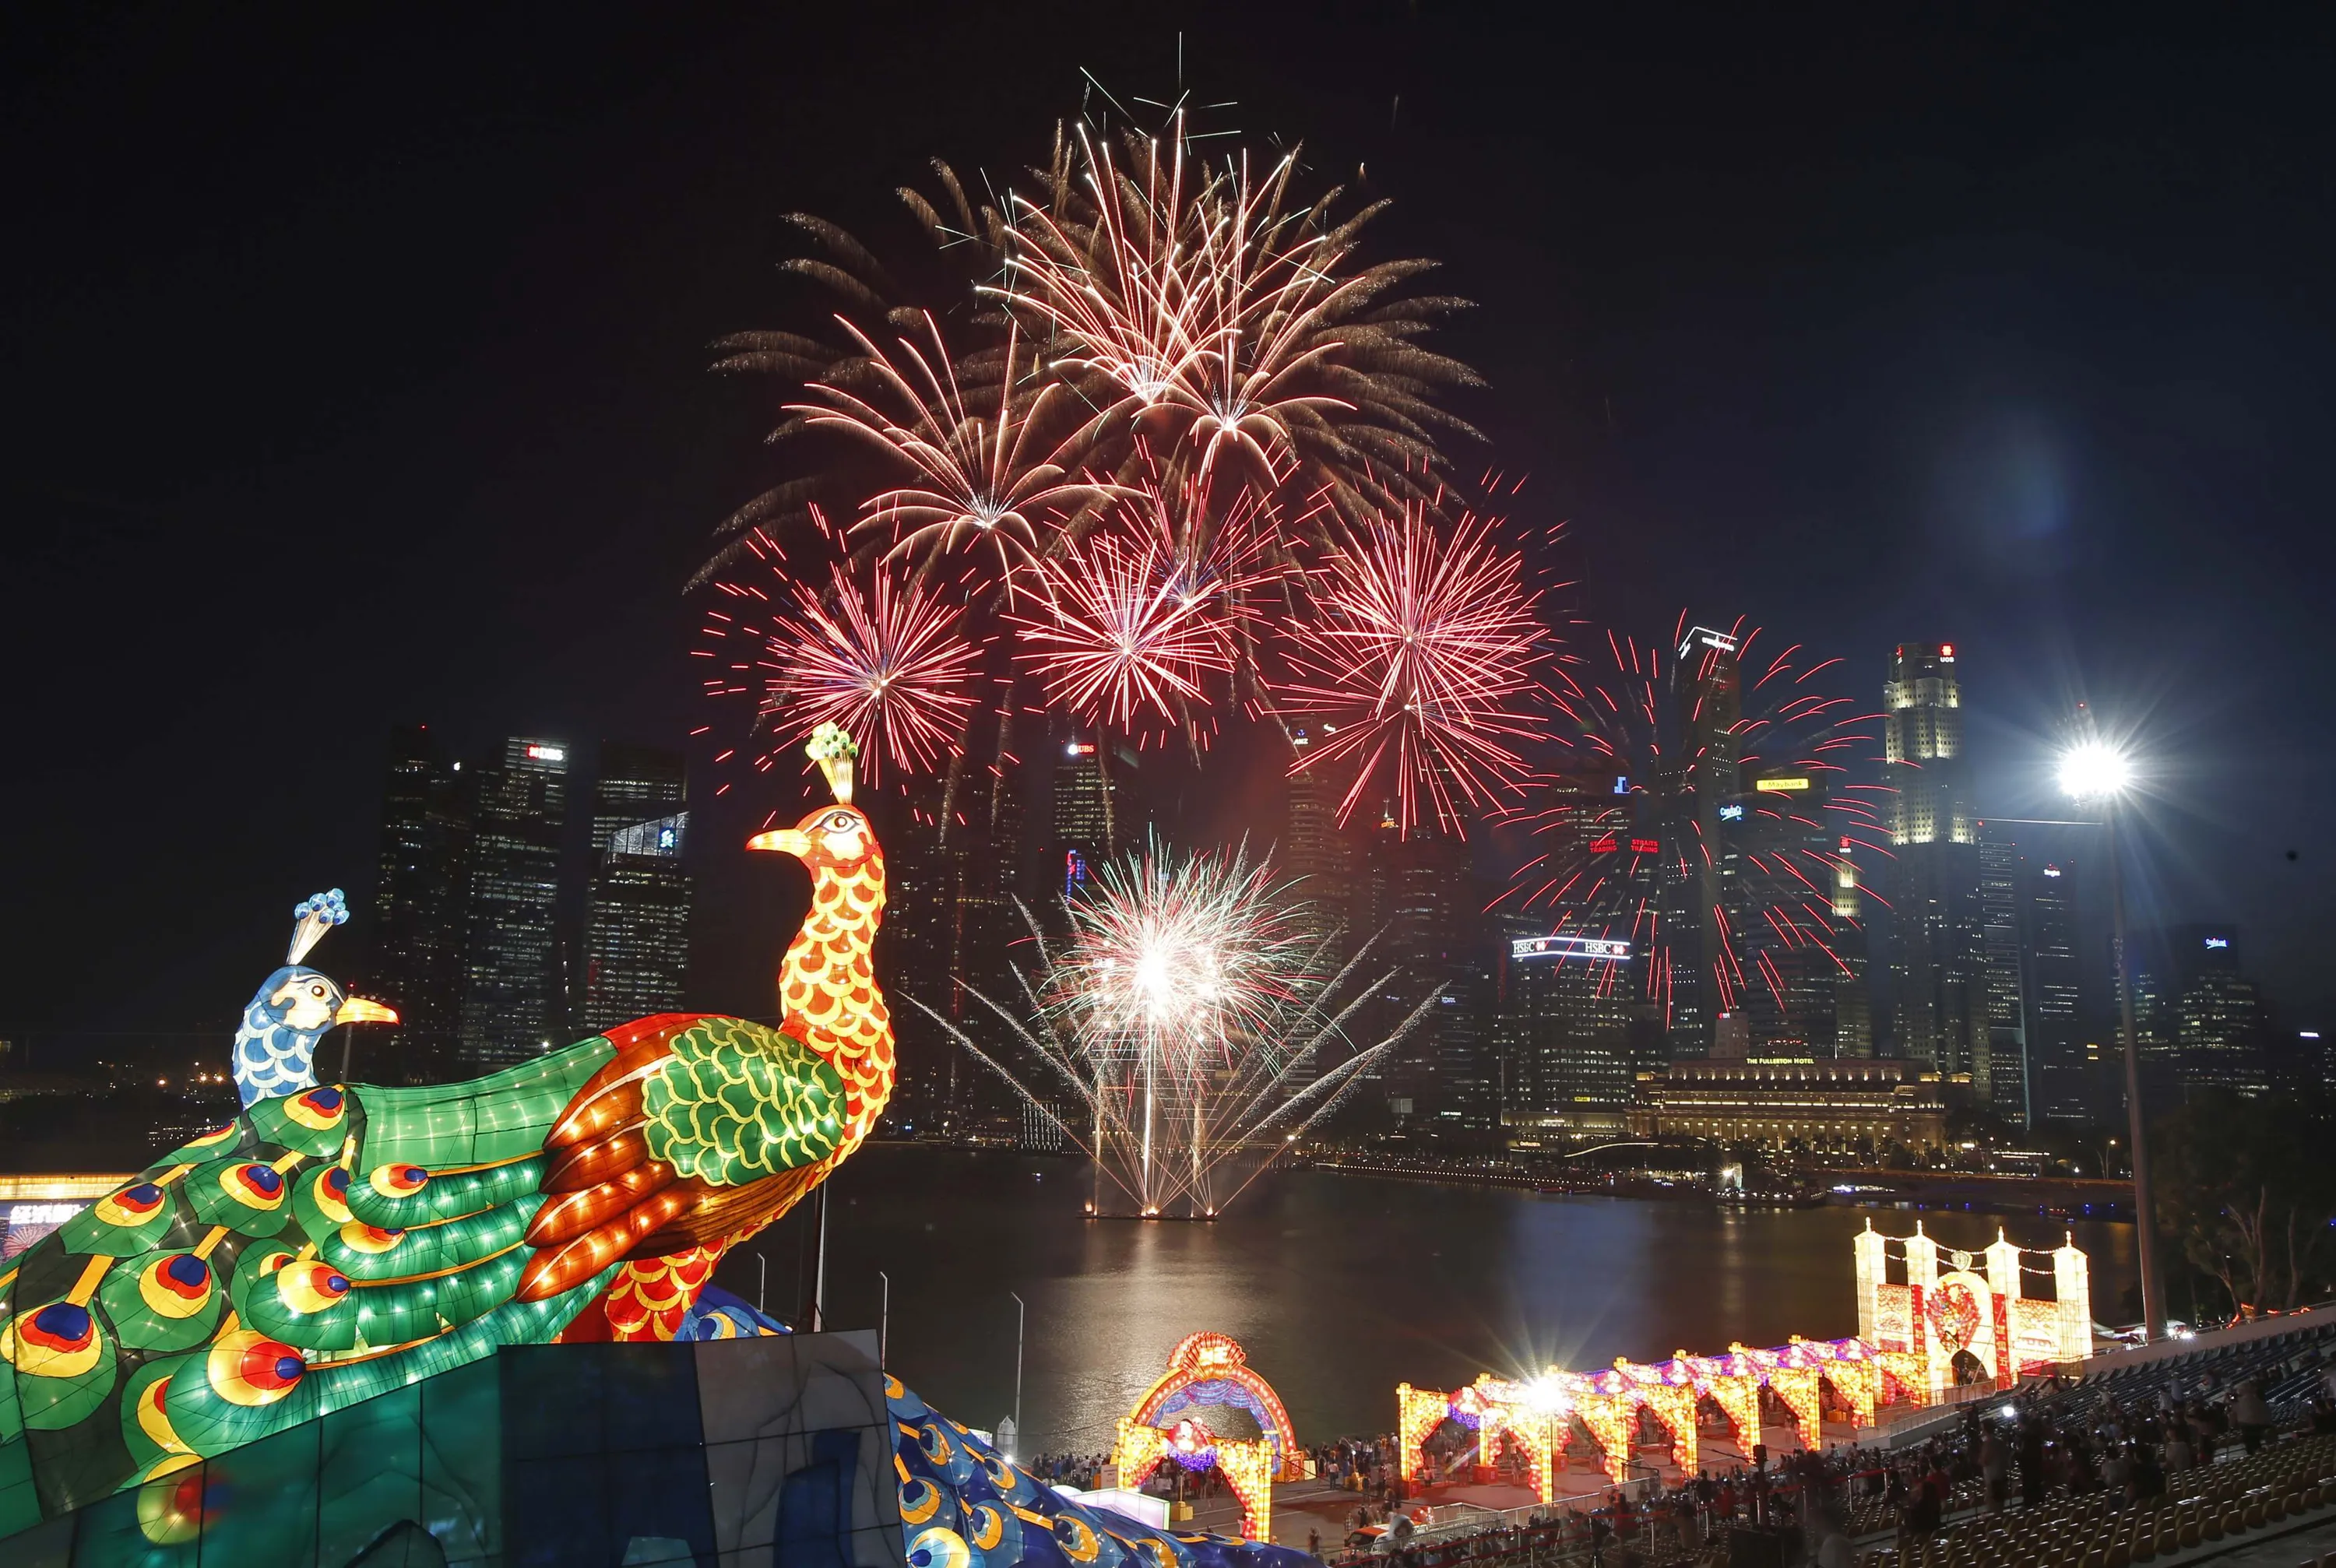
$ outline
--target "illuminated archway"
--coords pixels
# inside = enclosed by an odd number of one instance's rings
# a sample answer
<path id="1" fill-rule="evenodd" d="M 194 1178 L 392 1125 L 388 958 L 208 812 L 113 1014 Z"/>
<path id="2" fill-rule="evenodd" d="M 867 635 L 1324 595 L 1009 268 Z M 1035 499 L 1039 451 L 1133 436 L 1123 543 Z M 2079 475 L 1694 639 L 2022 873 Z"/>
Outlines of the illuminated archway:
<path id="1" fill-rule="evenodd" d="M 1143 1394 L 1127 1418 L 1146 1428 L 1168 1430 L 1183 1412 L 1199 1407 L 1222 1406 L 1243 1409 L 1257 1422 L 1263 1442 L 1273 1449 L 1273 1473 L 1291 1481 L 1299 1477 L 1302 1463 L 1293 1426 L 1280 1398 L 1268 1382 L 1248 1366 L 1245 1349 L 1227 1334 L 1205 1330 L 1186 1337 L 1170 1353 L 1166 1371 Z"/>
<path id="2" fill-rule="evenodd" d="M 1138 1487 L 1163 1461 L 1172 1460 L 1192 1472 L 1213 1467 L 1222 1474 L 1244 1508 L 1241 1534 L 1249 1540 L 1270 1540 L 1272 1488 L 1277 1465 L 1274 1446 L 1269 1440 L 1221 1438 L 1201 1421 L 1181 1417 L 1167 1429 L 1155 1428 L 1127 1417 L 1120 1419 L 1114 1457 L 1121 1486 Z"/>

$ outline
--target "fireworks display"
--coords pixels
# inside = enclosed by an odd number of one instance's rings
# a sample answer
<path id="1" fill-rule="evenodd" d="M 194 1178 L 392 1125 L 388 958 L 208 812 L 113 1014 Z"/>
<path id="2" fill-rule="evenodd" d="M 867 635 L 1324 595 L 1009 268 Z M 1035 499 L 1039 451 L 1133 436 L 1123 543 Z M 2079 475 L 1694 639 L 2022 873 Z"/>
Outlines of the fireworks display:
<path id="1" fill-rule="evenodd" d="M 1142 743 L 1179 735 L 1197 757 L 1228 713 L 1307 719 L 1342 737 L 1309 762 L 1353 771 L 1348 813 L 1368 793 L 1393 803 L 1399 824 L 1459 831 L 1521 774 L 1514 752 L 1547 638 L 1495 526 L 1459 506 L 1438 438 L 1477 435 L 1435 399 L 1477 378 L 1421 339 L 1464 301 L 1412 291 L 1430 261 L 1363 261 L 1360 238 L 1383 202 L 1345 211 L 1339 190 L 1304 199 L 1294 151 L 1259 173 L 1244 151 L 1203 161 L 1179 112 L 1156 136 L 1071 126 L 1031 186 L 977 209 L 944 165 L 940 204 L 903 193 L 944 257 L 968 268 L 937 309 L 909 308 L 875 254 L 830 223 L 794 219 L 821 254 L 791 264 L 842 302 L 813 336 L 757 331 L 723 340 L 717 368 L 781 375 L 794 386 L 774 439 L 821 459 L 735 513 L 702 581 L 726 600 L 705 623 L 709 693 L 752 703 L 751 761 L 765 768 L 822 721 L 851 722 L 871 737 L 871 778 L 920 774 L 963 755 L 983 712 L 1053 711 Z"/>
<path id="2" fill-rule="evenodd" d="M 1688 994 L 1708 1014 L 1747 1008 L 1777 1028 L 1791 1029 L 1794 984 L 1849 970 L 1835 944 L 1846 904 L 1837 894 L 1854 884 L 1854 849 L 1888 853 L 1874 785 L 1853 781 L 1854 766 L 1874 755 L 1881 716 L 1827 689 L 1820 679 L 1836 661 L 1810 659 L 1797 645 L 1767 653 L 1757 628 L 1690 627 L 1683 615 L 1669 648 L 1608 635 L 1594 657 L 1562 667 L 1557 680 L 1563 752 L 1529 784 L 1527 803 L 1511 813 L 1540 852 L 1523 866 L 1501 902 L 1549 919 L 1553 934 L 1628 944 L 1638 972 L 1628 978 L 1620 960 L 1600 959 L 1605 983 L 1660 1007 L 1667 1024 Z"/>
<path id="3" fill-rule="evenodd" d="M 1315 933 L 1290 887 L 1239 851 L 1182 857 L 1158 848 L 1100 869 L 1089 891 L 1067 904 L 1069 937 L 1051 951 L 1031 920 L 1032 947 L 1041 959 L 1017 999 L 976 996 L 1035 1064 L 1037 1079 L 1028 1082 L 936 1010 L 914 1002 L 1084 1150 L 1114 1190 L 1096 1208 L 1146 1216 L 1212 1217 L 1409 1033 L 1434 1003 L 1433 993 L 1381 1040 L 1358 1044 L 1346 1028 L 1393 976 L 1357 984 L 1369 946 L 1341 964 L 1331 960 L 1336 940 Z"/>

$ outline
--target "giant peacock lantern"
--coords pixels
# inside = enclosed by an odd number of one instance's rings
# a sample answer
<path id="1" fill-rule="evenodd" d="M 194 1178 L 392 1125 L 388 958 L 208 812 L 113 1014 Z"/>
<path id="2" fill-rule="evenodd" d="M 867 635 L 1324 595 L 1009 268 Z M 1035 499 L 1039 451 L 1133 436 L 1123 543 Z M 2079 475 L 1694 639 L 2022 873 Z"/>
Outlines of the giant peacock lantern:
<path id="1" fill-rule="evenodd" d="M 834 801 L 749 846 L 795 854 L 812 872 L 812 907 L 780 968 L 781 1027 L 705 1014 L 652 1016 L 471 1083 L 415 1088 L 317 1085 L 312 1061 L 318 1038 L 336 1023 L 394 1018 L 300 963 L 317 939 L 346 915 L 336 893 L 301 905 L 292 954 L 248 1008 L 234 1054 L 242 1114 L 171 1154 L 0 1271 L 0 1378 L 13 1376 L 14 1398 L 0 1398 L 0 1471 L 31 1469 L 48 1517 L 508 1345 L 559 1339 L 668 1339 L 689 1330 L 695 1303 L 723 1252 L 800 1203 L 868 1135 L 892 1090 L 894 1041 L 870 956 L 887 896 L 882 853 L 865 814 L 852 804 L 853 744 L 825 726 L 807 748 L 826 774 Z"/>

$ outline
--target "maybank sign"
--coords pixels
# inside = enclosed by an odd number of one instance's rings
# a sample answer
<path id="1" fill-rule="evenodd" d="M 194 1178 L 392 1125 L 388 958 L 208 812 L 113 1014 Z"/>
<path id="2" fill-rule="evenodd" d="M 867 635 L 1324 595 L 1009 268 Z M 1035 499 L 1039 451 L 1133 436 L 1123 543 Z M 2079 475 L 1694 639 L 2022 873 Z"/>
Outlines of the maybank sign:
<path id="1" fill-rule="evenodd" d="M 1755 785 L 1756 791 L 1774 793 L 1800 793 L 1807 791 L 1811 786 L 1811 781 L 1806 776 L 1780 776 L 1757 780 Z"/>
<path id="2" fill-rule="evenodd" d="M 1581 958 L 1606 961 L 1626 961 L 1631 958 L 1631 945 L 1629 940 L 1562 935 L 1552 935 L 1548 937 L 1514 940 L 1512 943 L 1512 959 Z"/>

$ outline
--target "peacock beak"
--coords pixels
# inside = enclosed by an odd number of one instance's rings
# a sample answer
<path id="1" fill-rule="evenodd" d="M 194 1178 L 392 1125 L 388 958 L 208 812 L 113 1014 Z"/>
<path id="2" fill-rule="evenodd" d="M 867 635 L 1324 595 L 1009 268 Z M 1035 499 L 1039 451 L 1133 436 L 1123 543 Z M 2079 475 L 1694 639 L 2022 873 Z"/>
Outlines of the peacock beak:
<path id="1" fill-rule="evenodd" d="M 399 1014 L 393 1008 L 385 1005 L 357 997 L 348 997 L 341 1004 L 334 1018 L 335 1026 L 362 1023 L 377 1023 L 394 1024 L 399 1021 Z"/>
<path id="2" fill-rule="evenodd" d="M 750 850 L 783 852 L 802 858 L 810 854 L 813 845 L 808 835 L 797 829 L 788 828 L 762 833 L 749 839 L 747 846 Z"/>

